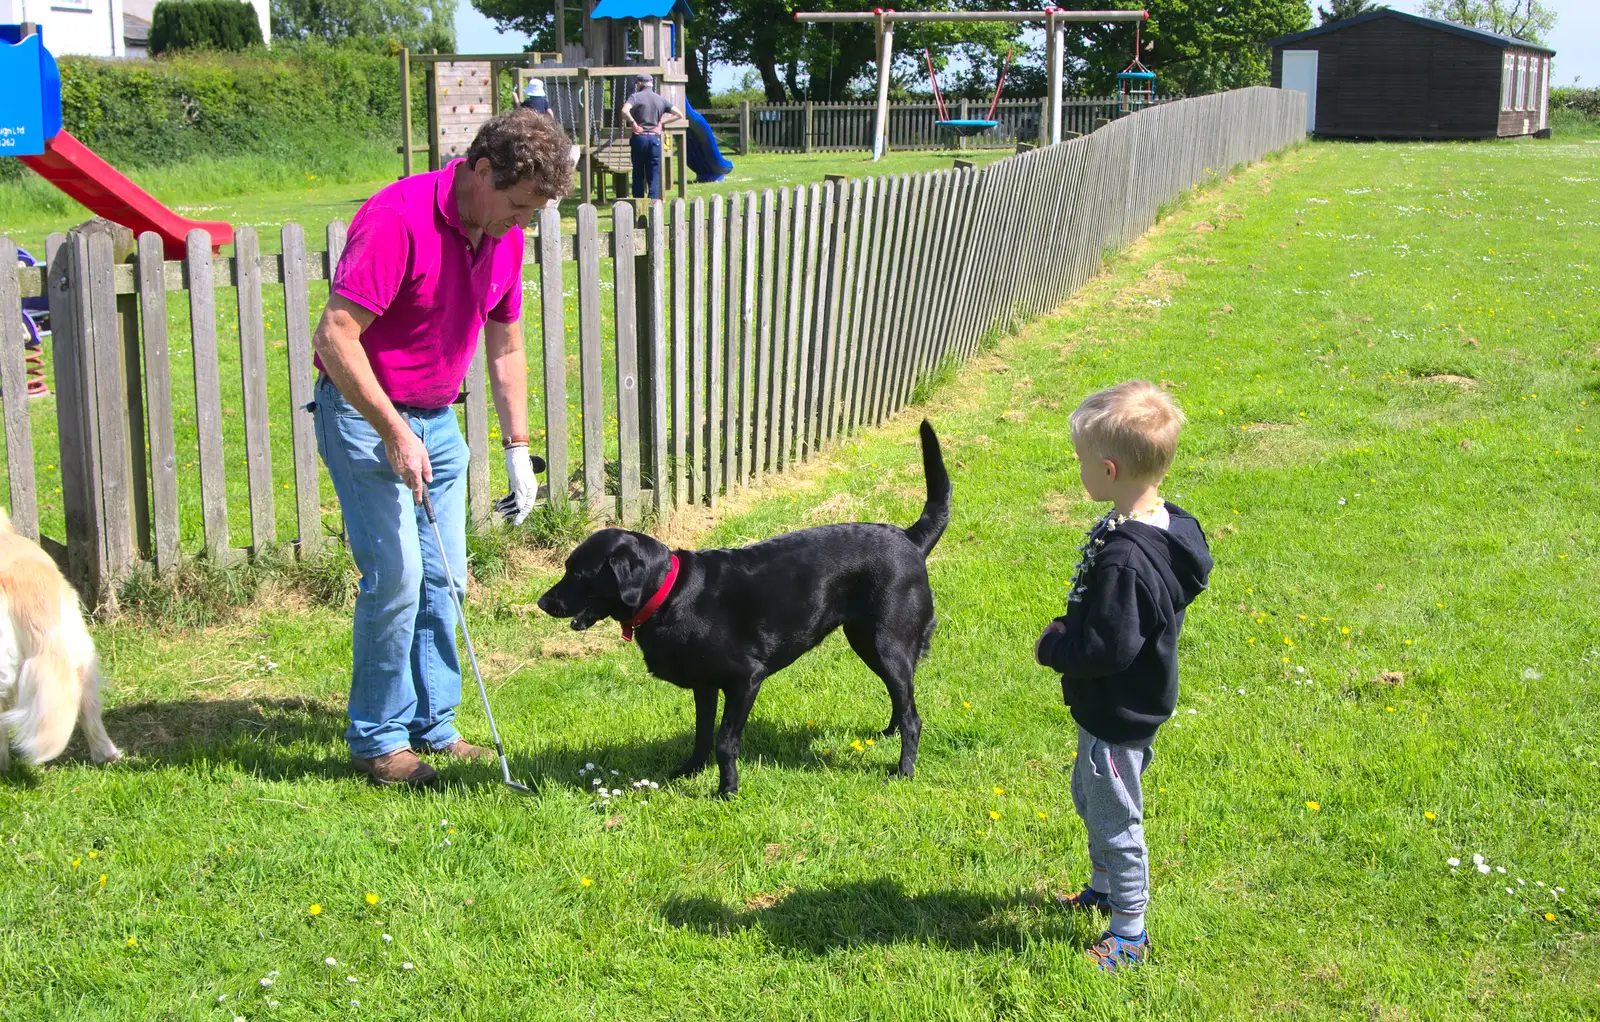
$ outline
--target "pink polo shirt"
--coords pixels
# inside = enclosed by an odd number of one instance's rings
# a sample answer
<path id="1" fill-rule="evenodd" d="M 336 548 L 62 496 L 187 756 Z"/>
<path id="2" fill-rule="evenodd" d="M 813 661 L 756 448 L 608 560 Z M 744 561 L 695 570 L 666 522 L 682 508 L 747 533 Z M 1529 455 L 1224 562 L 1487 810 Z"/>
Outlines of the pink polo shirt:
<path id="1" fill-rule="evenodd" d="M 475 252 L 463 231 L 452 188 L 454 171 L 463 161 L 457 159 L 439 171 L 405 178 L 380 190 L 363 204 L 353 219 L 331 287 L 333 291 L 377 315 L 360 339 L 380 385 L 392 402 L 426 408 L 443 408 L 454 401 L 465 379 L 486 319 L 508 324 L 519 320 L 522 302 L 523 231 L 516 227 L 497 239 L 484 234 Z"/>

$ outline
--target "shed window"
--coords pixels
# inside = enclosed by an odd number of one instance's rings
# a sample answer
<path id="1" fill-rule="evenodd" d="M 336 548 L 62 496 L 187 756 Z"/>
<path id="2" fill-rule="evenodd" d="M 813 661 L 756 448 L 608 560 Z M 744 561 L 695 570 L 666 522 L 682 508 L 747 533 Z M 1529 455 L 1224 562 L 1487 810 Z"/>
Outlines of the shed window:
<path id="1" fill-rule="evenodd" d="M 1526 109 L 1527 88 L 1527 74 L 1528 58 L 1524 56 L 1519 56 L 1516 80 L 1517 93 L 1516 100 L 1516 109 L 1520 111 Z"/>
<path id="2" fill-rule="evenodd" d="M 1502 80 L 1502 88 L 1501 111 L 1508 111 L 1512 109 L 1513 97 L 1513 81 L 1514 57 L 1508 52 L 1503 55 Z"/>

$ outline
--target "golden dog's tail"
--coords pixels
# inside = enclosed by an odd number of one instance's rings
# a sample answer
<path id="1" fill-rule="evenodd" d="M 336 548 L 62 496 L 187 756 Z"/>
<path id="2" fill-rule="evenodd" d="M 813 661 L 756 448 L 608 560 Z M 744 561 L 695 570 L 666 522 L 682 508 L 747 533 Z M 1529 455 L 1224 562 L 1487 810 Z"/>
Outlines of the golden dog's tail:
<path id="1" fill-rule="evenodd" d="M 76 724 L 82 687 L 79 673 L 63 648 L 46 648 L 24 662 L 19 673 L 14 708 L 0 716 L 0 725 L 11 732 L 13 746 L 22 758 L 33 764 L 45 763 L 59 756 L 66 748 Z"/>

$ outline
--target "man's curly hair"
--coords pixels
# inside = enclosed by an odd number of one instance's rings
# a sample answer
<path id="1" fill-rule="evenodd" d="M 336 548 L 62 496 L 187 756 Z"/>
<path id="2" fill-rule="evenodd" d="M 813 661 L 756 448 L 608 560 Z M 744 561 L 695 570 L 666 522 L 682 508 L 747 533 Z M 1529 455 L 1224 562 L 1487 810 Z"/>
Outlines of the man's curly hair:
<path id="1" fill-rule="evenodd" d="M 521 107 L 489 119 L 479 130 L 466 155 L 466 165 L 475 168 L 479 159 L 488 159 L 492 169 L 495 189 L 504 190 L 524 181 L 529 182 L 539 193 L 555 199 L 563 198 L 571 191 L 573 184 L 572 144 L 559 123 L 551 116 Z"/>

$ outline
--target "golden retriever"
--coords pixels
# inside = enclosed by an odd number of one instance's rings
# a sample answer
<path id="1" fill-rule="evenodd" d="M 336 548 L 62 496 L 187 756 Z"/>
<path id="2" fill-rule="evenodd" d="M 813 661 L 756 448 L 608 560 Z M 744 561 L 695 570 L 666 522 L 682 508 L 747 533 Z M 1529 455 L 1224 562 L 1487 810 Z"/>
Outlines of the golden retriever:
<path id="1" fill-rule="evenodd" d="M 122 756 L 105 731 L 101 718 L 97 651 L 84 620 L 78 596 L 42 547 L 15 532 L 7 512 L 0 508 L 0 773 L 9 772 L 11 746 L 28 762 L 40 765 L 63 753 L 81 713 L 92 760 L 103 763 L 116 760 Z"/>

